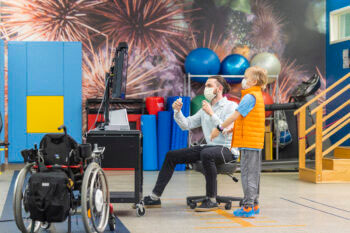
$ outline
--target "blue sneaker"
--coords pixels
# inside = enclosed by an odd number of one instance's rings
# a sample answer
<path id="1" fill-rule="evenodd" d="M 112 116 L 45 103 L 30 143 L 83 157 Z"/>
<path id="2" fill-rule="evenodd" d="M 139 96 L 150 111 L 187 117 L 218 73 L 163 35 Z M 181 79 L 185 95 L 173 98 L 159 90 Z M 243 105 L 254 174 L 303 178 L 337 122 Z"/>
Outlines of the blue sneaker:
<path id="1" fill-rule="evenodd" d="M 254 205 L 254 212 L 256 215 L 260 214 L 260 210 L 259 205 L 255 204 L 257 205 Z"/>
<path id="2" fill-rule="evenodd" d="M 246 217 L 244 218 L 254 217 L 255 215 L 254 209 L 253 208 L 248 206 L 249 207 L 241 207 L 241 208 L 236 210 L 233 212 L 234 216 L 239 217 Z"/>

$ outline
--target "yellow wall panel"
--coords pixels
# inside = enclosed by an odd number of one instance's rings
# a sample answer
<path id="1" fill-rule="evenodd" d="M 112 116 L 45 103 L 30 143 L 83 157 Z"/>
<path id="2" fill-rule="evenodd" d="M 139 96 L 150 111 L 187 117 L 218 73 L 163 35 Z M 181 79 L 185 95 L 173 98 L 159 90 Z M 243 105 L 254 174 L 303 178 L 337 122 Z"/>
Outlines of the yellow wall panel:
<path id="1" fill-rule="evenodd" d="M 51 133 L 60 132 L 56 129 L 64 123 L 64 96 L 27 96 L 27 133 Z"/>

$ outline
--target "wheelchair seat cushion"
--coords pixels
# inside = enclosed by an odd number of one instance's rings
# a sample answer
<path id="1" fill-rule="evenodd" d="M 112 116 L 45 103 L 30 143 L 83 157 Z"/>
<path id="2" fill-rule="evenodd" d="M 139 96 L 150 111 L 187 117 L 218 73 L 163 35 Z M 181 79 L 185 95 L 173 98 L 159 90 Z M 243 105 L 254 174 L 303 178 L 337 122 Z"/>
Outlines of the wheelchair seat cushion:
<path id="1" fill-rule="evenodd" d="M 46 134 L 43 138 L 40 143 L 40 149 L 42 149 L 44 158 L 45 165 L 68 165 L 74 163 L 74 158 L 69 159 L 69 155 L 71 151 L 71 150 L 75 150 L 79 147 L 77 143 L 73 138 L 68 135 L 62 134 Z"/>
<path id="2" fill-rule="evenodd" d="M 236 170 L 237 165 L 235 164 L 237 163 L 234 162 L 225 164 L 224 163 L 220 164 L 216 164 L 217 172 L 217 174 L 233 174 Z M 204 172 L 203 168 L 202 161 L 197 161 L 193 166 L 194 170 L 195 170 L 202 173 Z"/>

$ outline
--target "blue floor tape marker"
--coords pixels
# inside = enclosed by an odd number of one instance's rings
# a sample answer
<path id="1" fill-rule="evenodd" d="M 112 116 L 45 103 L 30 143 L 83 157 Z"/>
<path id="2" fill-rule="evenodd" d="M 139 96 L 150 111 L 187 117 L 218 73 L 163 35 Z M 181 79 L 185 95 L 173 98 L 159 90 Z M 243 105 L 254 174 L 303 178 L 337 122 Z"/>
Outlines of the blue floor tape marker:
<path id="1" fill-rule="evenodd" d="M 17 176 L 20 171 L 15 171 L 12 178 L 9 190 L 7 196 L 6 200 L 0 220 L 0 233 L 9 233 L 20 232 L 17 227 L 14 221 L 5 222 L 1 222 L 1 221 L 14 219 L 12 205 L 14 187 Z M 80 215 L 72 216 L 72 233 L 85 233 L 84 226 Z M 39 232 L 62 233 L 66 233 L 68 229 L 67 221 L 62 223 L 53 223 L 50 230 L 42 230 Z M 116 218 L 116 230 L 113 232 L 120 233 L 131 233 L 120 220 L 117 216 Z M 108 226 L 107 227 L 105 232 L 110 232 Z"/>

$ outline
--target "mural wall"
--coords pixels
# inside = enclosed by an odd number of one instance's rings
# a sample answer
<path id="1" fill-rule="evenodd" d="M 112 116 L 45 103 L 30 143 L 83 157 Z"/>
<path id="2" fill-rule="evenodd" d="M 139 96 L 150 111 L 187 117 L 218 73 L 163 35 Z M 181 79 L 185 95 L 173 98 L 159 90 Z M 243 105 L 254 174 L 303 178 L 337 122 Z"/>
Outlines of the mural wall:
<path id="1" fill-rule="evenodd" d="M 120 41 L 127 41 L 130 47 L 127 90 L 127 98 L 136 98 L 154 95 L 162 96 L 179 95 L 183 92 L 184 61 L 187 54 L 193 49 L 200 47 L 212 48 L 222 59 L 233 52 L 245 54 L 250 58 L 260 52 L 268 51 L 277 55 L 283 65 L 280 77 L 280 101 L 286 102 L 292 90 L 301 82 L 314 73 L 324 75 L 325 69 L 324 35 L 325 31 L 325 0 L 163 0 L 2 0 L 0 9 L 1 15 L 0 32 L 3 40 L 49 41 L 81 41 L 83 45 L 83 98 L 101 97 L 104 90 L 104 77 L 110 66 L 114 49 Z M 236 84 L 231 91 L 233 95 L 239 96 L 240 86 Z M 201 91 L 198 85 L 194 84 L 195 95 Z"/>

